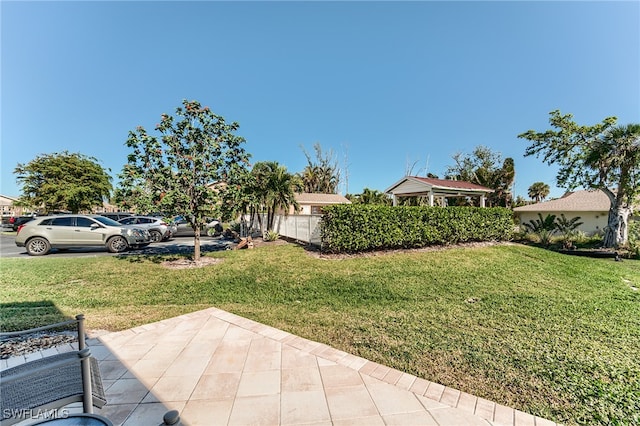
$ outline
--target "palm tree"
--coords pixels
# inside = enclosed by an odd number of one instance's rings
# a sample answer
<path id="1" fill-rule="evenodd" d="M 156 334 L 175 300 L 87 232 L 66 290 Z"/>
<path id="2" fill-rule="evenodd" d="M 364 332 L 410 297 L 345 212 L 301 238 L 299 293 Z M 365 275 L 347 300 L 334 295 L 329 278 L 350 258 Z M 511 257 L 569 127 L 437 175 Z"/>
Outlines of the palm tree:
<path id="1" fill-rule="evenodd" d="M 528 193 L 529 197 L 537 202 L 541 201 L 549 195 L 550 191 L 550 186 L 542 182 L 534 182 L 528 189 Z"/>
<path id="2" fill-rule="evenodd" d="M 340 173 L 337 162 L 334 158 L 332 151 L 324 155 L 320 144 L 317 143 L 313 146 L 316 154 L 316 161 L 313 161 L 311 157 L 307 152 L 303 150 L 308 163 L 304 170 L 298 175 L 302 182 L 303 190 L 310 193 L 324 193 L 333 194 L 337 193 L 338 186 L 340 179 Z"/>
<path id="3" fill-rule="evenodd" d="M 391 199 L 384 193 L 380 191 L 367 188 L 364 188 L 362 193 L 357 197 L 358 203 L 362 204 L 383 205 L 391 205 Z"/>
<path id="4" fill-rule="evenodd" d="M 285 167 L 276 162 L 260 162 L 255 164 L 252 173 L 254 177 L 254 203 L 258 204 L 258 210 L 266 212 L 266 227 L 267 231 L 272 231 L 274 226 L 275 216 L 278 210 L 283 210 L 284 214 L 288 215 L 291 206 L 298 210 L 299 206 L 295 198 L 296 192 L 300 191 L 302 186 L 300 181 L 295 175 L 288 173 Z"/>
<path id="5" fill-rule="evenodd" d="M 593 144 L 587 154 L 586 163 L 591 169 L 598 170 L 598 175 L 590 180 L 588 184 L 599 188 L 607 195 L 611 203 L 608 218 L 608 223 L 603 241 L 604 247 L 616 247 L 626 244 L 628 237 L 629 219 L 633 212 L 633 206 L 640 192 L 640 123 L 629 124 L 613 127 Z"/>

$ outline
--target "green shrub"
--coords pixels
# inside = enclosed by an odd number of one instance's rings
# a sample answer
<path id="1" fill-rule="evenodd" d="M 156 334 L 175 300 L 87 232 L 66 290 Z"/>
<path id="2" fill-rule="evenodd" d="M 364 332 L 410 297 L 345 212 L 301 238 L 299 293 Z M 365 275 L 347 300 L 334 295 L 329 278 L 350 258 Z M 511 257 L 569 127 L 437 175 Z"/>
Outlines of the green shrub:
<path id="1" fill-rule="evenodd" d="M 274 241 L 278 239 L 280 234 L 275 231 L 271 230 L 264 232 L 263 239 L 265 241 Z"/>
<path id="2" fill-rule="evenodd" d="M 438 244 L 453 244 L 461 242 L 503 240 L 511 239 L 513 231 L 512 214 L 510 210 L 502 208 L 451 207 L 428 207 L 361 205 L 330 205 L 324 209 L 321 232 L 323 250 L 331 252 L 357 252 L 381 249 L 414 248 Z"/>
<path id="3" fill-rule="evenodd" d="M 628 241 L 629 248 L 632 253 L 635 257 L 640 259 L 640 221 L 633 220 L 629 220 Z"/>

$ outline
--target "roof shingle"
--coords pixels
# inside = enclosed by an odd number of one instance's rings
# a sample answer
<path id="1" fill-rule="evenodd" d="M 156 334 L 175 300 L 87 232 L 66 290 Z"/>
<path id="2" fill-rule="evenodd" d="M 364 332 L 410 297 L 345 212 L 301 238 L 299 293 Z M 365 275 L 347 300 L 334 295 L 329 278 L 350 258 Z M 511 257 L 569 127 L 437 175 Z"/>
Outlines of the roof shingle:
<path id="1" fill-rule="evenodd" d="M 351 202 L 345 197 L 341 195 L 337 194 L 310 193 L 298 193 L 295 195 L 296 201 L 300 204 L 350 204 Z"/>
<path id="2" fill-rule="evenodd" d="M 600 190 L 579 190 L 581 191 L 568 192 L 562 197 L 558 199 L 543 202 L 515 208 L 514 212 L 546 212 L 579 211 L 609 211 L 610 207 L 610 201 L 606 194 Z"/>

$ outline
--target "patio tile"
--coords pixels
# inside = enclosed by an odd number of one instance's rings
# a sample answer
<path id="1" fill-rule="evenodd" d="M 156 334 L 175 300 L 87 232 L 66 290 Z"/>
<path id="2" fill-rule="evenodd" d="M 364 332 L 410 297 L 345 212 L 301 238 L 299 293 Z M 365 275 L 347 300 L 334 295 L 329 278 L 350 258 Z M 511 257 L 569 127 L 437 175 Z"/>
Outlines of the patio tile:
<path id="1" fill-rule="evenodd" d="M 438 424 L 431 415 L 424 411 L 419 412 L 407 413 L 400 414 L 384 415 L 383 418 L 386 426 L 439 426 Z"/>
<path id="2" fill-rule="evenodd" d="M 459 396 L 457 404 L 457 408 L 470 413 L 474 413 L 478 398 L 465 392 L 461 392 Z"/>
<path id="3" fill-rule="evenodd" d="M 182 351 L 179 356 L 189 358 L 212 357 L 223 340 L 220 338 L 217 339 L 201 338 L 194 337 L 193 343 L 186 346 Z"/>
<path id="4" fill-rule="evenodd" d="M 318 364 L 316 357 L 312 355 L 295 349 L 287 346 L 283 346 L 281 353 L 281 368 L 284 369 L 309 368 L 317 368 Z"/>
<path id="5" fill-rule="evenodd" d="M 426 409 L 430 411 L 434 409 L 446 408 L 450 408 L 445 405 L 424 396 L 419 395 L 415 394 L 418 400 Z M 473 415 L 473 412 L 468 413 Z"/>
<path id="6" fill-rule="evenodd" d="M 171 359 L 141 359 L 131 366 L 130 365 L 129 371 L 134 374 L 130 375 L 130 376 L 139 378 L 146 383 L 155 382 L 158 378 L 162 376 L 165 371 L 171 363 Z"/>
<path id="7" fill-rule="evenodd" d="M 438 383 L 430 382 L 428 387 L 424 394 L 426 397 L 439 401 L 446 387 Z"/>
<path id="8" fill-rule="evenodd" d="M 160 401 L 187 401 L 190 397 L 196 385 L 200 378 L 198 375 L 186 376 L 187 375 L 179 377 L 161 377 L 151 389 L 151 391 Z"/>
<path id="9" fill-rule="evenodd" d="M 235 400 L 229 420 L 229 425 L 275 425 L 280 423 L 280 395 L 264 395 L 262 396 L 239 397 Z"/>
<path id="10" fill-rule="evenodd" d="M 281 380 L 282 378 L 281 387 L 283 392 L 302 391 L 308 391 L 323 390 L 323 383 L 319 369 L 317 368 L 305 368 L 283 369 L 281 371 Z"/>
<path id="11" fill-rule="evenodd" d="M 208 400 L 191 400 L 187 402 L 181 414 L 181 420 L 183 424 L 193 426 L 208 426 L 227 425 L 233 405 L 233 399 L 227 399 L 214 401 Z"/>
<path id="12" fill-rule="evenodd" d="M 99 362 L 99 367 L 102 378 L 107 380 L 111 379 L 115 380 L 121 378 L 128 371 L 126 367 L 121 362 L 117 360 L 113 361 L 108 360 Z"/>
<path id="13" fill-rule="evenodd" d="M 144 424 L 157 425 L 168 410 L 178 408 L 184 425 L 219 425 L 273 424 L 294 425 L 408 425 L 445 426 L 449 425 L 546 426 L 553 423 L 414 376 L 365 359 L 214 308 L 201 311 L 119 332 L 102 335 L 91 343 L 99 361 L 109 403 L 103 410 L 96 410 L 112 419 L 115 425 L 135 426 Z M 6 359 L 0 366 L 8 365 L 10 361 Z"/>
<path id="14" fill-rule="evenodd" d="M 223 338 L 226 341 L 230 340 L 237 341 L 241 341 L 245 340 L 250 341 L 254 337 L 254 333 L 250 331 L 241 328 L 237 326 L 230 326 L 227 330 Z"/>
<path id="15" fill-rule="evenodd" d="M 241 374 L 240 372 L 235 372 L 233 373 L 220 373 L 209 375 L 203 375 L 197 384 L 191 396 L 190 400 L 218 400 L 229 399 L 233 400 L 238 390 Z"/>
<path id="16" fill-rule="evenodd" d="M 322 377 L 323 385 L 327 388 L 349 386 L 362 385 L 362 379 L 360 374 L 356 371 L 340 365 L 333 365 L 329 366 L 320 367 L 320 372 Z"/>
<path id="17" fill-rule="evenodd" d="M 197 341 L 204 340 L 211 340 L 222 339 L 230 326 L 229 323 L 216 318 L 211 317 L 203 327 L 198 331 L 194 337 Z"/>
<path id="18" fill-rule="evenodd" d="M 446 386 L 439 401 L 441 403 L 451 407 L 456 407 L 459 398 L 461 393 L 460 391 Z"/>
<path id="19" fill-rule="evenodd" d="M 385 382 L 390 384 L 395 385 L 397 382 L 401 377 L 403 373 L 401 371 L 393 369 L 390 369 L 387 373 L 382 379 Z"/>
<path id="20" fill-rule="evenodd" d="M 416 379 L 416 377 L 412 375 L 405 373 L 402 374 L 402 375 L 396 383 L 395 385 L 403 389 L 409 390 L 413 384 Z"/>
<path id="21" fill-rule="evenodd" d="M 409 390 L 414 393 L 420 395 L 424 395 L 424 394 L 428 387 L 430 382 L 429 382 L 424 379 L 420 378 L 416 378 L 416 379 L 413 384 L 410 388 Z"/>
<path id="22" fill-rule="evenodd" d="M 166 412 L 174 409 L 180 411 L 184 408 L 184 403 L 178 404 L 154 403 L 148 404 L 141 404 L 137 406 L 123 424 L 123 426 L 157 425 L 162 423 L 163 416 Z"/>
<path id="23" fill-rule="evenodd" d="M 244 371 L 251 371 L 255 372 L 260 371 L 279 370 L 281 365 L 281 351 L 262 351 L 254 348 L 252 344 L 247 356 L 244 367 Z"/>
<path id="24" fill-rule="evenodd" d="M 469 413 L 466 413 L 451 407 L 429 410 L 430 413 L 436 421 L 439 426 L 458 426 L 462 425 L 469 426 L 490 426 L 487 421 Z"/>
<path id="25" fill-rule="evenodd" d="M 170 360 L 173 360 L 177 358 L 183 350 L 185 346 L 170 346 L 159 344 L 153 347 L 142 357 L 140 359 Z"/>
<path id="26" fill-rule="evenodd" d="M 104 360 L 112 356 L 111 352 L 107 348 L 100 344 L 101 345 L 90 345 L 88 346 L 90 350 L 92 358 L 93 357 L 99 361 Z"/>
<path id="27" fill-rule="evenodd" d="M 94 407 L 94 413 L 105 417 L 112 421 L 115 425 L 123 424 L 130 415 L 138 405 L 133 403 L 119 404 L 112 404 L 110 402 L 101 409 L 99 409 Z"/>
<path id="28" fill-rule="evenodd" d="M 286 425 L 304 424 L 329 421 L 331 420 L 323 389 L 311 391 L 283 392 L 281 395 L 281 424 Z"/>
<path id="29" fill-rule="evenodd" d="M 108 404 L 117 404 L 140 403 L 145 398 L 149 391 L 145 385 L 136 379 L 121 379 L 113 383 L 105 393 L 107 398 Z"/>
<path id="30" fill-rule="evenodd" d="M 243 369 L 250 342 L 248 341 L 237 342 L 223 341 L 218 347 L 204 373 L 205 374 L 212 374 L 222 372 L 241 372 Z"/>
<path id="31" fill-rule="evenodd" d="M 363 384 L 358 386 L 346 386 L 330 388 L 325 388 L 325 392 L 332 420 L 354 419 L 364 417 L 379 416 L 379 413 L 367 389 Z"/>
<path id="32" fill-rule="evenodd" d="M 493 423 L 500 426 L 513 426 L 514 422 L 515 410 L 512 408 L 501 405 L 496 405 L 495 408 Z"/>
<path id="33" fill-rule="evenodd" d="M 194 375 L 201 376 L 206 368 L 210 361 L 210 357 L 189 358 L 180 356 L 167 368 L 163 375 L 166 377 L 175 376 Z"/>
<path id="34" fill-rule="evenodd" d="M 237 396 L 240 397 L 270 395 L 278 394 L 281 388 L 280 384 L 281 380 L 281 373 L 277 370 L 270 370 L 272 371 L 252 372 L 244 372 L 241 377 L 237 392 Z"/>
<path id="35" fill-rule="evenodd" d="M 392 370 L 388 367 L 383 365 L 378 365 L 376 368 L 370 375 L 371 376 L 378 379 L 382 380 L 385 376 L 385 375 L 391 371 Z"/>
<path id="36" fill-rule="evenodd" d="M 483 398 L 478 398 L 476 405 L 475 415 L 476 415 L 489 420 L 493 420 L 493 416 L 496 404 Z"/>
<path id="37" fill-rule="evenodd" d="M 384 426 L 385 423 L 382 417 L 378 415 L 374 416 L 360 417 L 345 419 L 341 419 L 333 420 L 333 425 L 336 426 Z"/>
<path id="38" fill-rule="evenodd" d="M 405 390 L 400 389 L 392 385 L 364 375 L 363 380 L 380 414 L 385 415 L 399 414 L 415 412 L 424 412 L 424 408 L 415 395 Z"/>

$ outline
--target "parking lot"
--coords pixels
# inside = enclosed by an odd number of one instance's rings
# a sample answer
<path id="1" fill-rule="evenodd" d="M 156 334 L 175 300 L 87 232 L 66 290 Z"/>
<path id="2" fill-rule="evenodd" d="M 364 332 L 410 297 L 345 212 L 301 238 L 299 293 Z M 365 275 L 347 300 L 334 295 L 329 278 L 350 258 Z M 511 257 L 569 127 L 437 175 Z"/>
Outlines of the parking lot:
<path id="1" fill-rule="evenodd" d="M 132 250 L 122 253 L 109 253 L 105 247 L 78 248 L 61 251 L 56 249 L 52 249 L 51 253 L 43 257 L 71 257 L 135 255 L 146 254 L 150 255 L 165 254 L 185 254 L 193 252 L 194 241 L 194 237 L 177 237 L 168 241 L 153 243 L 144 249 L 136 250 Z M 33 256 L 29 256 L 24 247 L 17 247 L 15 244 L 15 234 L 9 233 L 3 228 L 4 234 L 0 235 L 0 257 L 5 258 L 38 258 Z M 232 246 L 234 242 L 216 237 L 201 236 L 201 249 L 202 253 L 213 251 L 224 250 Z"/>

